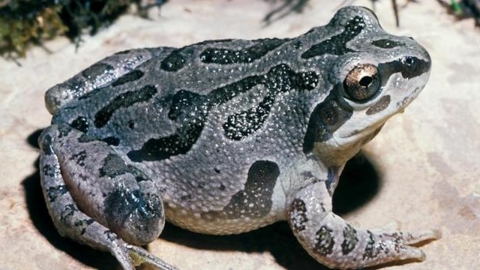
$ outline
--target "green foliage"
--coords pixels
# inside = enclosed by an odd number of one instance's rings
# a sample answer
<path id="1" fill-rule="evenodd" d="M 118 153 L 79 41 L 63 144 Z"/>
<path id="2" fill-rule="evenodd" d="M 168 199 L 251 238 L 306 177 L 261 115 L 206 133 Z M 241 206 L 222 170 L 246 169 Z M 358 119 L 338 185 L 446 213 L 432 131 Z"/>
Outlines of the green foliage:
<path id="1" fill-rule="evenodd" d="M 67 29 L 62 22 L 58 14 L 59 7 L 52 6 L 26 16 L 18 14 L 17 15 L 11 14 L 6 16 L 0 13 L 0 55 L 17 56 L 24 56 L 27 48 L 32 43 L 39 43 L 41 40 L 50 39 L 58 35 L 65 33 Z"/>
<path id="2" fill-rule="evenodd" d="M 121 14 L 125 12 L 131 4 L 136 4 L 140 14 L 146 14 L 146 10 L 153 6 L 159 6 L 166 1 L 118 0 L 4 0 L 0 1 L 0 55 L 10 57 L 20 57 L 25 56 L 25 52 L 31 44 L 40 44 L 45 40 L 51 39 L 59 35 L 65 34 L 78 44 L 80 40 L 80 35 L 86 31 L 93 35 L 101 28 L 109 25 Z"/>

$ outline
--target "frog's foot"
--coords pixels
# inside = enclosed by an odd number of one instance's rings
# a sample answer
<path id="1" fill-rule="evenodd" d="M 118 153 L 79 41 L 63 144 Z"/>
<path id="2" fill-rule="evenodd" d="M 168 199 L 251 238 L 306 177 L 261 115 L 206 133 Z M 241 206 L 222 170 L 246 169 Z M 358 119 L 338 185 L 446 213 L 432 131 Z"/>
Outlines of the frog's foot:
<path id="1" fill-rule="evenodd" d="M 411 245 L 425 241 L 438 239 L 441 234 L 437 231 L 431 230 L 416 232 L 409 232 L 386 230 L 380 230 L 372 231 L 355 228 L 344 220 L 331 212 L 331 202 L 329 193 L 323 181 L 317 181 L 297 191 L 290 195 L 287 204 L 288 213 L 287 219 L 295 235 L 304 248 L 319 262 L 332 268 L 353 269 L 366 267 L 404 260 L 410 260 L 422 261 L 426 259 L 423 251 Z"/>
<path id="2" fill-rule="evenodd" d="M 44 131 L 39 140 L 42 151 L 40 159 L 41 183 L 48 209 L 54 223 L 61 235 L 100 250 L 109 251 L 114 255 L 124 269 L 134 269 L 135 265 L 143 263 L 149 263 L 165 270 L 176 269 L 152 255 L 142 248 L 129 244 L 144 245 L 158 238 L 164 224 L 163 206 L 154 182 L 134 167 L 125 163 L 106 143 L 94 140 L 81 132 L 64 125 L 57 126 L 53 125 Z"/>

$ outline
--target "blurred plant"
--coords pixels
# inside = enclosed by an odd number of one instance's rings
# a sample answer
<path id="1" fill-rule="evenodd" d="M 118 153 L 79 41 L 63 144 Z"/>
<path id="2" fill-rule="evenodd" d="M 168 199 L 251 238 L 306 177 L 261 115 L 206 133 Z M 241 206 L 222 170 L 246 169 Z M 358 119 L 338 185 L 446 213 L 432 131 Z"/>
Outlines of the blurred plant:
<path id="1" fill-rule="evenodd" d="M 448 3 L 444 0 L 437 0 L 441 5 L 448 9 L 449 12 L 454 15 L 459 19 L 474 18 L 477 26 L 480 26 L 480 0 L 450 0 Z"/>
<path id="2" fill-rule="evenodd" d="M 293 12 L 301 13 L 308 4 L 309 0 L 264 0 L 275 5 L 278 2 L 282 2 L 279 7 L 276 8 L 270 12 L 264 17 L 264 21 L 267 25 L 284 17 L 288 15 Z M 396 0 L 391 0 L 393 10 L 397 27 L 400 27 L 400 22 L 398 5 Z M 353 4 L 356 0 L 344 0 L 339 3 L 339 7 Z M 372 9 L 375 10 L 375 3 L 380 0 L 370 0 L 372 4 Z M 408 3 L 412 2 L 416 2 L 416 0 L 407 0 L 403 7 L 405 7 Z"/>
<path id="3" fill-rule="evenodd" d="M 265 16 L 263 20 L 266 24 L 270 24 L 275 21 L 279 20 L 284 17 L 293 12 L 301 13 L 305 7 L 309 0 L 280 0 L 280 2 L 284 2 L 277 8 L 276 8 L 270 12 Z M 266 0 L 264 1 L 269 2 L 272 4 L 276 4 L 277 0 Z"/>
<path id="4" fill-rule="evenodd" d="M 40 44 L 45 40 L 51 39 L 64 33 L 78 45 L 81 40 L 79 35 L 83 32 L 86 31 L 93 35 L 101 28 L 107 26 L 113 22 L 118 16 L 126 11 L 130 5 L 135 4 L 141 16 L 146 16 L 146 10 L 153 6 L 161 6 L 165 1 L 141 0 L 0 0 L 0 55 L 10 57 L 24 56 L 27 48 L 32 44 Z"/>

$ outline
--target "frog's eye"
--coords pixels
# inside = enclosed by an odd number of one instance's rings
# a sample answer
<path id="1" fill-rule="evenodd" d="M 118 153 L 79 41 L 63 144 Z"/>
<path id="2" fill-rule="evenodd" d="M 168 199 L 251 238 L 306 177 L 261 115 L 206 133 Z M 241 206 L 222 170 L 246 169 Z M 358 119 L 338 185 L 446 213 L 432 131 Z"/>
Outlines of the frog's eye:
<path id="1" fill-rule="evenodd" d="M 347 75 L 343 83 L 344 89 L 346 94 L 348 98 L 354 101 L 361 102 L 365 102 L 372 98 L 377 93 L 380 88 L 381 84 L 380 76 L 378 70 L 376 66 L 371 64 L 362 64 L 353 68 Z"/>

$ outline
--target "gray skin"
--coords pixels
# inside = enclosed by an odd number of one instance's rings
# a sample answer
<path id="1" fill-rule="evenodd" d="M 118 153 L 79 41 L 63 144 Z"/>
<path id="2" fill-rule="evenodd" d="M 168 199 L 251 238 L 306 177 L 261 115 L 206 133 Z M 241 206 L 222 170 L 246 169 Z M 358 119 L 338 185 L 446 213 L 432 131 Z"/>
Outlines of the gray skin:
<path id="1" fill-rule="evenodd" d="M 305 34 L 292 39 L 234 40 L 207 41 L 177 49 L 164 47 L 124 51 L 106 58 L 65 82 L 50 89 L 46 95 L 47 108 L 53 115 L 52 125 L 44 130 L 39 140 L 42 150 L 40 165 L 43 190 L 50 214 L 60 234 L 97 249 L 110 251 L 127 270 L 144 261 L 165 269 L 175 269 L 139 247 L 157 239 L 163 228 L 165 220 L 192 231 L 209 234 L 233 234 L 245 232 L 282 220 L 287 220 L 293 232 L 307 252 L 319 262 L 333 268 L 358 268 L 402 260 L 424 260 L 425 254 L 411 244 L 440 237 L 437 231 L 408 232 L 385 230 L 370 231 L 354 227 L 332 212 L 331 198 L 345 163 L 376 135 L 388 118 L 401 111 L 420 93 L 428 79 L 431 63 L 427 51 L 411 38 L 393 36 L 384 32 L 371 10 L 351 6 L 340 9 L 327 26 L 314 28 Z"/>

